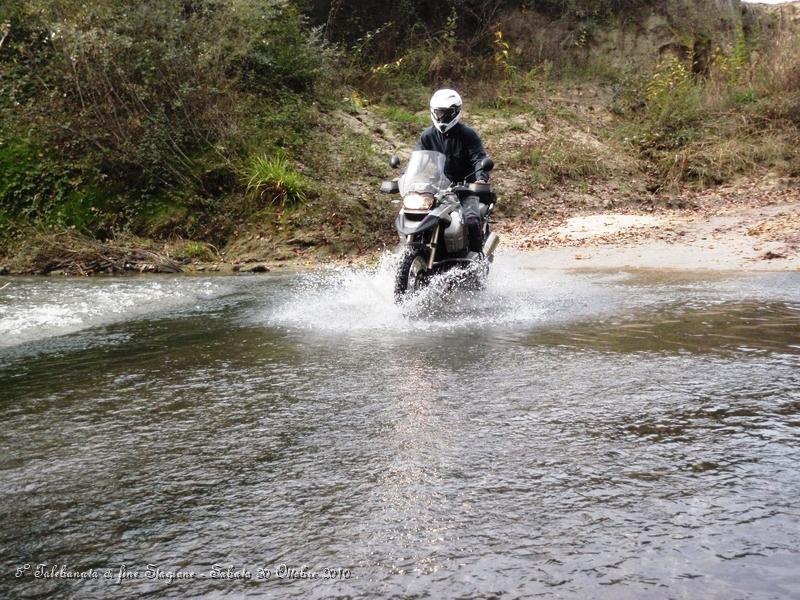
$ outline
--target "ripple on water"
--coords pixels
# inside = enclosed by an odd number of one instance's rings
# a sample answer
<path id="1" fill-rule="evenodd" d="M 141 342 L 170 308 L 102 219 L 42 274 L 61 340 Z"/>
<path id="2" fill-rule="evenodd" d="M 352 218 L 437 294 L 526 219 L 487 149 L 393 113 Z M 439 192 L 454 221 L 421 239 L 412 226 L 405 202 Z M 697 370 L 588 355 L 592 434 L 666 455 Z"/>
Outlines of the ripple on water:
<path id="1" fill-rule="evenodd" d="M 97 278 L 89 280 L 15 279 L 0 294 L 0 348 L 67 334 L 189 304 L 207 300 L 219 295 L 226 287 L 221 281 L 161 276 L 157 278 Z"/>
<path id="2" fill-rule="evenodd" d="M 519 335 L 495 334 L 495 327 L 469 327 L 444 306 L 409 314 L 391 302 L 391 270 L 346 271 L 285 279 L 247 279 L 247 301 L 227 306 L 227 318 L 211 323 L 206 311 L 187 318 L 146 321 L 117 328 L 135 339 L 109 351 L 13 362 L 3 372 L 32 370 L 6 408 L 0 435 L 0 542 L 10 563 L 55 559 L 72 567 L 124 564 L 142 569 L 147 563 L 208 573 L 212 565 L 348 567 L 355 577 L 340 583 L 227 581 L 94 583 L 3 579 L 2 596 L 119 597 L 432 598 L 744 598 L 760 600 L 797 597 L 800 375 L 796 312 L 782 295 L 772 303 L 747 301 L 751 293 L 723 290 L 724 303 L 715 302 L 715 282 L 684 288 L 636 283 L 623 276 L 527 272 L 499 258 L 488 290 L 464 310 L 498 314 L 498 329 L 529 329 Z M 397 324 L 435 333 L 394 339 L 385 332 Z M 685 341 L 692 332 L 707 342 Z M 527 305 L 545 312 L 525 314 Z M 444 343 L 456 350 L 443 357 Z"/>

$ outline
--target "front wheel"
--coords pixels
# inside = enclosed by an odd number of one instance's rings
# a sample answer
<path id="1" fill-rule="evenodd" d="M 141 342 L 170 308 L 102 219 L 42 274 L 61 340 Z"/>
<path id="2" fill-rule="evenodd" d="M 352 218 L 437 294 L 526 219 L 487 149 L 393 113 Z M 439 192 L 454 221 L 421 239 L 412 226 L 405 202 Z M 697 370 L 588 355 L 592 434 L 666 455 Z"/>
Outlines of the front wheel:
<path id="1" fill-rule="evenodd" d="M 425 284 L 427 277 L 427 253 L 424 247 L 412 247 L 407 249 L 403 256 L 396 275 L 394 293 L 396 302 L 402 301 L 406 294 L 415 292 Z"/>

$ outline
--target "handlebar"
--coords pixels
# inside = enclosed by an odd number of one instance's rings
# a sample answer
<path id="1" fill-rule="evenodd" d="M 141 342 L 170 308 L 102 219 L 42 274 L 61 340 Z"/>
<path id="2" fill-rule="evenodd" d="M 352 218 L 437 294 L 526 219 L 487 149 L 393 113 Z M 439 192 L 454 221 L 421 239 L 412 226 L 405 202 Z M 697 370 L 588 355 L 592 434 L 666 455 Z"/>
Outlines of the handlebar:
<path id="1" fill-rule="evenodd" d="M 460 182 L 462 183 L 456 183 L 451 185 L 448 191 L 455 193 L 464 193 L 468 192 L 476 194 L 485 194 L 490 193 L 493 191 L 490 183 L 480 183 L 476 182 L 470 183 Z"/>

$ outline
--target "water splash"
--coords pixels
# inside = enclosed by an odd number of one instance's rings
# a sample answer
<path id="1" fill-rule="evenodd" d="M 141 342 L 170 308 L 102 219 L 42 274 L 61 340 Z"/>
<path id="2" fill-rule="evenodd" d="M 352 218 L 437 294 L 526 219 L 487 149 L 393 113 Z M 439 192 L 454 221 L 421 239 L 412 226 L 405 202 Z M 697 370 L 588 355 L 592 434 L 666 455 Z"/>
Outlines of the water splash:
<path id="1" fill-rule="evenodd" d="M 85 329 L 117 322 L 215 297 L 220 293 L 224 286 L 212 280 L 166 279 L 153 280 L 136 278 L 112 280 L 98 278 L 84 281 L 21 280 L 4 289 L 0 295 L 0 348 L 72 333 Z"/>
<path id="2" fill-rule="evenodd" d="M 540 322 L 561 305 L 574 304 L 577 298 L 588 296 L 587 282 L 575 277 L 565 278 L 561 272 L 538 272 L 522 266 L 512 256 L 498 255 L 491 269 L 486 288 L 482 290 L 470 290 L 456 284 L 457 273 L 447 273 L 434 276 L 429 285 L 397 304 L 393 298 L 394 278 L 400 256 L 386 252 L 373 268 L 340 268 L 301 276 L 293 284 L 291 292 L 262 318 L 272 325 L 337 334 L 393 330 L 450 330 L 486 326 L 510 326 Z M 575 294 L 577 288 L 584 289 L 584 294 Z"/>

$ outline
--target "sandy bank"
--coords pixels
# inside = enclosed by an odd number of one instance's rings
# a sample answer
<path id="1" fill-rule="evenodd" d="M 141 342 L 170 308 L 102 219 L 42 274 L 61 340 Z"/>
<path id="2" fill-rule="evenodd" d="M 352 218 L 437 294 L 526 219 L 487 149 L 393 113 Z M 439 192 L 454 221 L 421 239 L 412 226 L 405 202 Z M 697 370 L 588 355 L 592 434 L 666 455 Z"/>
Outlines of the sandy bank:
<path id="1" fill-rule="evenodd" d="M 663 211 L 657 214 L 602 213 L 572 217 L 547 223 L 527 224 L 516 222 L 498 223 L 496 229 L 502 237 L 502 251 L 524 255 L 523 259 L 532 266 L 540 268 L 630 268 L 729 270 L 800 270 L 800 197 L 793 201 L 757 206 L 732 206 L 712 211 Z"/>

